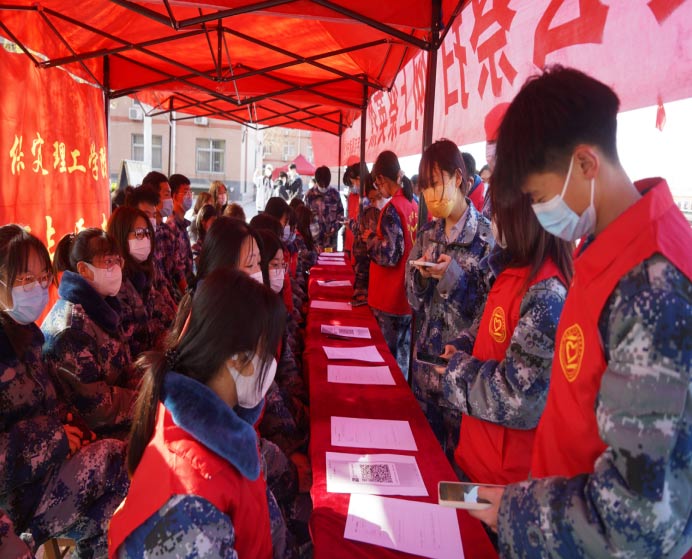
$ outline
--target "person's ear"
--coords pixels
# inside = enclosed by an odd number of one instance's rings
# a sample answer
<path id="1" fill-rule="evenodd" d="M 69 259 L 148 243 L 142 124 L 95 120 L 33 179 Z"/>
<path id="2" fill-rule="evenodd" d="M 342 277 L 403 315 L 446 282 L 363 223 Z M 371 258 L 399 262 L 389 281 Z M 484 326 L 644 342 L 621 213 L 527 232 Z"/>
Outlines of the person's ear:
<path id="1" fill-rule="evenodd" d="M 93 272 L 89 268 L 84 261 L 79 261 L 77 264 L 76 269 L 79 274 L 86 279 L 93 281 L 94 277 Z"/>
<path id="2" fill-rule="evenodd" d="M 602 162 L 602 155 L 597 147 L 587 144 L 583 144 L 576 147 L 573 155 L 575 162 L 573 169 L 573 173 L 579 175 L 582 179 L 590 181 L 598 176 Z"/>

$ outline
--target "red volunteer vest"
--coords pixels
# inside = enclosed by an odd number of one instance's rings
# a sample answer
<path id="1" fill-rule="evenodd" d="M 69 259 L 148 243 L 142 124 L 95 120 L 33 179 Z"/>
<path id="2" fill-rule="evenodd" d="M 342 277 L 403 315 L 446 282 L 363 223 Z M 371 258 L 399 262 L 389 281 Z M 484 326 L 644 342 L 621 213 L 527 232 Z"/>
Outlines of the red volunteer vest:
<path id="1" fill-rule="evenodd" d="M 533 477 L 560 476 L 571 477 L 583 473 L 593 473 L 595 459 L 607 448 L 599 435 L 595 411 L 596 400 L 607 364 L 598 328 L 599 317 L 608 298 L 622 277 L 635 266 L 656 253 L 664 255 L 688 278 L 692 277 L 692 261 L 687 253 L 692 243 L 690 227 L 683 215 L 675 205 L 665 180 L 657 178 L 638 182 L 636 186 L 641 192 L 653 186 L 643 197 L 610 224 L 575 261 L 575 273 L 561 316 L 556 336 L 556 348 L 547 403 L 536 433 L 531 469 Z"/>
<path id="2" fill-rule="evenodd" d="M 347 199 L 347 219 L 358 221 L 360 197 L 358 194 L 349 193 Z M 351 252 L 354 240 L 354 236 L 348 224 L 345 229 L 344 250 Z"/>
<path id="3" fill-rule="evenodd" d="M 458 445 L 455 451 L 455 461 L 472 481 L 478 483 L 506 484 L 524 480 L 528 477 L 535 429 L 523 430 L 509 428 L 463 414 Z M 521 302 L 529 287 L 554 276 L 566 285 L 564 277 L 552 260 L 546 260 L 534 278 L 526 285 L 531 267 L 507 268 L 498 276 L 488 296 L 473 350 L 473 356 L 480 360 L 503 360 L 520 316 Z"/>
<path id="4" fill-rule="evenodd" d="M 418 209 L 416 204 L 407 200 L 400 188 L 380 213 L 377 228 L 378 237 L 382 237 L 381 226 L 381 220 L 386 208 L 391 204 L 395 209 L 403 226 L 404 234 L 404 252 L 398 263 L 394 266 L 381 266 L 372 261 L 370 262 L 368 296 L 368 304 L 372 307 L 387 313 L 399 315 L 411 315 L 411 309 L 407 299 L 405 285 L 405 273 L 409 254 L 416 239 L 418 219 Z"/>
<path id="5" fill-rule="evenodd" d="M 115 558 L 118 547 L 143 523 L 174 495 L 186 494 L 199 496 L 207 500 L 232 520 L 236 535 L 235 548 L 240 559 L 272 558 L 272 543 L 265 482 L 261 474 L 255 482 L 244 478 L 231 464 L 196 441 L 188 434 L 174 424 L 171 414 L 161 403 L 158 408 L 155 432 L 133 477 L 127 497 L 116 511 L 110 523 L 108 536 L 109 558 Z"/>

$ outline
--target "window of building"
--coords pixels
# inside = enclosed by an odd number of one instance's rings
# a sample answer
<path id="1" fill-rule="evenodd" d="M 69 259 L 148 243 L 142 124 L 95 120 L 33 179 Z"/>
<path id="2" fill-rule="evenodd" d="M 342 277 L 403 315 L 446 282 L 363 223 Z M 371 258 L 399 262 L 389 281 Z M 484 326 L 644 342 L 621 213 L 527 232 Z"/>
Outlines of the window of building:
<path id="1" fill-rule="evenodd" d="M 263 157 L 267 157 L 271 155 L 272 153 L 272 146 L 271 142 L 265 142 L 263 145 Z"/>
<path id="2" fill-rule="evenodd" d="M 288 160 L 292 158 L 296 155 L 295 145 L 291 143 L 290 143 L 283 145 L 283 158 L 284 160 Z"/>
<path id="3" fill-rule="evenodd" d="M 162 171 L 162 135 L 152 135 L 152 169 Z M 144 161 L 144 134 L 131 134 L 131 159 L 135 161 Z"/>
<path id="4" fill-rule="evenodd" d="M 225 140 L 201 139 L 196 139 L 196 170 L 200 173 L 225 173 Z"/>

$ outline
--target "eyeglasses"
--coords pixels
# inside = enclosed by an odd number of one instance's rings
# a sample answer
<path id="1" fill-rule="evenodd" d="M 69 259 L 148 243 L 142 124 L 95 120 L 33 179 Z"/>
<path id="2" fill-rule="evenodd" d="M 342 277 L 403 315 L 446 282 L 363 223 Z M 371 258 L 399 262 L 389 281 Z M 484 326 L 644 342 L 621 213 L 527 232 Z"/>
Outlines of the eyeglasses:
<path id="1" fill-rule="evenodd" d="M 39 284 L 41 288 L 46 289 L 52 281 L 53 277 L 52 272 L 46 272 L 37 277 L 32 274 L 29 274 L 15 278 L 15 286 L 22 286 L 25 292 L 30 292 Z M 6 284 L 2 282 L 4 286 Z"/>
<path id="2" fill-rule="evenodd" d="M 110 271 L 114 266 L 118 266 L 122 269 L 124 261 L 120 256 L 110 255 L 112 256 L 106 256 L 101 259 L 101 265 L 97 266 L 97 267 L 101 268 L 105 267 L 106 270 Z M 93 261 L 85 261 L 93 265 L 95 265 Z"/>
<path id="3" fill-rule="evenodd" d="M 288 266 L 286 262 L 276 263 L 269 262 L 269 269 L 271 270 L 278 271 L 282 270 L 286 273 Z"/>
<path id="4" fill-rule="evenodd" d="M 132 231 L 129 232 L 133 234 L 134 234 L 136 239 L 139 240 L 150 237 L 150 232 L 148 228 L 144 227 L 139 227 L 141 228 L 136 228 Z"/>

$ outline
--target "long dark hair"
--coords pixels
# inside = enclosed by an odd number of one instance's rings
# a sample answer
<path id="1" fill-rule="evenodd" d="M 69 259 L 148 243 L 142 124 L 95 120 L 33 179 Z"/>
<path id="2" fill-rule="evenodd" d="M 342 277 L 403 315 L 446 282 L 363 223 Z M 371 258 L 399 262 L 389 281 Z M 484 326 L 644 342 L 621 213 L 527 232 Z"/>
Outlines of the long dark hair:
<path id="1" fill-rule="evenodd" d="M 279 250 L 284 250 L 285 246 L 279 237 L 273 232 L 267 229 L 261 229 L 257 231 L 262 240 L 260 254 L 261 256 L 260 265 L 262 272 L 264 283 L 268 287 L 270 286 L 269 277 L 269 263 L 275 256 Z"/>
<path id="2" fill-rule="evenodd" d="M 490 195 L 491 199 L 492 217 L 496 224 L 500 238 L 504 238 L 507 244 L 508 251 L 511 256 L 510 266 L 517 267 L 530 266 L 531 272 L 527 280 L 527 284 L 534 278 L 547 258 L 551 258 L 563 275 L 568 286 L 571 281 L 573 274 L 573 257 L 574 243 L 563 240 L 549 233 L 540 225 L 531 206 L 531 201 L 528 195 L 517 192 L 513 195 L 508 197 L 505 192 L 498 196 L 498 191 L 491 178 Z"/>
<path id="3" fill-rule="evenodd" d="M 56 275 L 60 272 L 67 270 L 77 273 L 77 263 L 81 261 L 91 263 L 94 258 L 99 255 L 121 255 L 113 238 L 101 229 L 93 227 L 82 230 L 76 234 L 70 234 L 63 236 L 56 247 L 53 263 L 53 267 Z"/>
<path id="4" fill-rule="evenodd" d="M 305 205 L 301 205 L 295 208 L 297 230 L 302 237 L 308 249 L 311 251 L 315 251 L 315 243 L 310 230 L 310 224 L 312 223 L 313 213 L 309 207 Z"/>
<path id="5" fill-rule="evenodd" d="M 18 225 L 14 224 L 0 226 L 0 278 L 4 285 L 0 284 L 0 288 L 4 291 L 5 299 L 10 300 L 13 286 L 17 276 L 26 272 L 31 251 L 35 251 L 47 271 L 52 271 L 49 253 L 46 248 L 39 239 Z M 17 323 L 4 312 L 0 312 L 0 325 L 7 336 L 18 358 L 21 359 L 31 340 L 31 334 L 27 329 L 18 327 Z"/>
<path id="6" fill-rule="evenodd" d="M 171 370 L 205 384 L 211 381 L 220 371 L 228 359 L 237 354 L 245 355 L 248 361 L 253 355 L 258 355 L 264 364 L 258 375 L 258 388 L 262 384 L 266 371 L 283 332 L 285 317 L 280 299 L 268 289 L 240 271 L 225 267 L 212 271 L 198 286 L 192 304 L 186 329 L 178 336 L 169 336 L 165 343 L 163 352 L 146 352 L 138 359 L 137 365 L 146 370 L 135 406 L 127 458 L 128 475 L 133 475 L 154 432 L 158 404 L 161 400 L 163 383 L 167 372 Z"/>
<path id="7" fill-rule="evenodd" d="M 373 166 L 371 174 L 373 178 L 381 175 L 398 184 L 399 184 L 399 176 L 401 169 L 397 156 L 393 151 L 386 150 L 379 154 Z M 404 196 L 411 202 L 413 199 L 413 193 L 409 183 L 409 188 L 403 191 Z"/>
<path id="8" fill-rule="evenodd" d="M 261 240 L 257 233 L 244 221 L 224 216 L 217 218 L 207 232 L 205 238 L 200 255 L 197 276 L 189 286 L 188 291 L 180 301 L 177 314 L 172 327 L 172 333 L 177 335 L 181 332 L 190 310 L 194 292 L 197 284 L 213 271 L 222 267 L 239 268 L 239 260 L 242 245 L 248 237 L 254 238 L 259 248 Z"/>
<path id="9" fill-rule="evenodd" d="M 124 272 L 127 277 L 131 277 L 138 272 L 142 272 L 146 275 L 147 281 L 147 286 L 150 286 L 153 275 L 153 260 L 155 245 L 155 233 L 150 221 L 145 213 L 137 208 L 125 206 L 121 206 L 115 210 L 108 221 L 107 228 L 107 233 L 112 237 L 119 252 L 124 259 L 125 264 L 124 268 Z M 129 246 L 128 235 L 134 229 L 134 225 L 138 218 L 143 218 L 149 233 L 149 238 L 151 245 L 151 250 L 147 259 L 142 262 L 138 262 L 131 256 Z"/>

